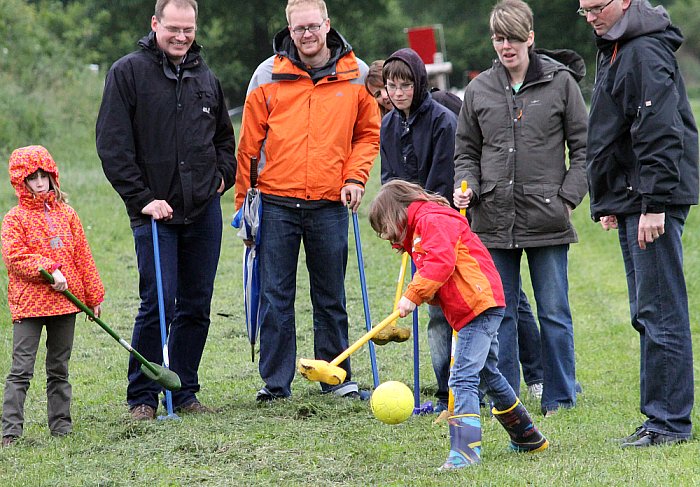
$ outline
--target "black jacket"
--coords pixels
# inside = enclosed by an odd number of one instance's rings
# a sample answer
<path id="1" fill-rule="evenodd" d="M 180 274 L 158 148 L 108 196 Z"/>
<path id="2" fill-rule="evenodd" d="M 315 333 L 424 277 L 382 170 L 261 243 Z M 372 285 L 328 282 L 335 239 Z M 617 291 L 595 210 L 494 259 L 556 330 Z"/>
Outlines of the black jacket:
<path id="1" fill-rule="evenodd" d="M 174 67 L 157 47 L 155 36 L 153 32 L 139 41 L 140 49 L 116 61 L 107 74 L 102 102 L 96 125 L 97 150 L 106 176 L 125 203 L 133 227 L 149 222 L 149 217 L 141 213 L 142 208 L 155 199 L 165 199 L 174 210 L 172 220 L 165 223 L 181 224 L 193 222 L 215 196 L 222 179 L 227 189 L 233 186 L 236 172 L 235 139 L 220 83 L 200 57 L 198 44 L 193 44 L 180 68 Z"/>
<path id="2" fill-rule="evenodd" d="M 667 205 L 689 205 L 698 203 L 698 132 L 688 100 L 683 79 L 674 54 L 684 40 L 679 30 L 672 25 L 663 7 L 652 8 L 646 0 L 632 3 L 619 22 L 603 37 L 596 38 L 598 48 L 597 73 L 591 104 L 588 138 L 587 167 L 592 218 L 597 221 L 601 216 L 664 212 Z"/>
<path id="3" fill-rule="evenodd" d="M 392 179 L 401 179 L 419 184 L 427 190 L 444 196 L 451 204 L 453 199 L 454 159 L 454 144 L 457 121 L 456 115 L 446 107 L 433 100 L 427 89 L 427 74 L 423 63 L 415 52 L 409 49 L 401 49 L 388 58 L 385 63 L 393 59 L 398 59 L 406 63 L 411 69 L 414 79 L 414 95 L 408 118 L 402 111 L 395 109 L 385 115 L 382 121 L 380 137 L 381 171 L 381 182 L 385 183 Z"/>

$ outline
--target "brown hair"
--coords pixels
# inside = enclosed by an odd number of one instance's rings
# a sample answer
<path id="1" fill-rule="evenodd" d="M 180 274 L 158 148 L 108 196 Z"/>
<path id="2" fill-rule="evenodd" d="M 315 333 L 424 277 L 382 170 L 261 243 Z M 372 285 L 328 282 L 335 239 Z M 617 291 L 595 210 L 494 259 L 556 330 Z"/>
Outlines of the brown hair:
<path id="1" fill-rule="evenodd" d="M 523 42 L 527 41 L 529 36 L 530 31 L 534 31 L 534 20 L 533 13 L 529 5 L 521 0 L 502 0 L 494 6 L 491 12 L 489 23 L 490 31 L 492 35 L 500 35 Z"/>
<path id="2" fill-rule="evenodd" d="M 395 178 L 383 185 L 371 204 L 369 211 L 369 223 L 380 238 L 396 243 L 402 243 L 406 236 L 407 214 L 407 209 L 410 204 L 416 201 L 430 201 L 450 207 L 448 200 L 439 195 L 428 192 L 419 185 Z"/>
<path id="3" fill-rule="evenodd" d="M 365 86 L 368 92 L 373 96 L 376 95 L 370 91 L 369 86 L 370 84 L 378 86 L 384 86 L 382 75 L 382 71 L 384 63 L 384 60 L 375 60 L 370 64 L 368 72 L 365 79 Z"/>
<path id="4" fill-rule="evenodd" d="M 173 3 L 176 7 L 180 8 L 184 8 L 189 7 L 193 8 L 195 13 L 195 20 L 199 19 L 198 18 L 198 5 L 196 0 L 157 0 L 155 5 L 155 9 L 154 14 L 156 18 L 161 21 L 164 9 L 168 4 Z"/>
<path id="5" fill-rule="evenodd" d="M 397 79 L 411 82 L 415 82 L 414 75 L 407 63 L 399 59 L 394 59 L 384 63 L 382 72 L 384 84 L 390 79 Z"/>
<path id="6" fill-rule="evenodd" d="M 291 25 L 290 18 L 291 14 L 293 10 L 299 7 L 314 7 L 318 8 L 320 12 L 323 19 L 328 19 L 327 7 L 324 0 L 289 0 L 287 6 L 285 10 L 286 18 L 289 25 Z"/>

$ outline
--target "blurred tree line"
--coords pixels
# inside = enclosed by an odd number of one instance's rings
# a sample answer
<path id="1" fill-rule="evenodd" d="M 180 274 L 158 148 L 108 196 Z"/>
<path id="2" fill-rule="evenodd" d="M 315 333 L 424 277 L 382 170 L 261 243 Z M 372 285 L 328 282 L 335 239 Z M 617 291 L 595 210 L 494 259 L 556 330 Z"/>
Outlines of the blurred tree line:
<path id="1" fill-rule="evenodd" d="M 446 42 L 446 59 L 454 64 L 451 85 L 462 88 L 468 81 L 466 72 L 487 69 L 495 55 L 489 38 L 488 16 L 494 0 L 326 0 L 332 24 L 353 46 L 357 55 L 367 62 L 385 57 L 398 48 L 408 46 L 405 28 L 424 25 L 443 24 Z M 116 59 L 135 49 L 137 40 L 149 31 L 155 0 L 27 0 L 23 2 L 35 10 L 39 28 L 32 29 L 37 45 L 50 52 L 56 49 L 70 49 L 81 62 L 98 64 L 104 72 Z M 231 106 L 242 104 L 250 76 L 257 65 L 272 54 L 271 40 L 275 33 L 286 26 L 284 11 L 286 0 L 199 0 L 200 11 L 197 40 L 204 48 L 204 57 L 222 81 Z M 536 46 L 549 49 L 566 47 L 577 51 L 587 60 L 590 74 L 583 86 L 591 84 L 595 50 L 591 28 L 575 13 L 579 3 L 574 0 L 529 0 L 535 15 Z M 670 10 L 675 23 L 681 26 L 686 37 L 686 51 L 700 57 L 700 0 L 669 0 L 660 2 Z M 0 0 L 0 12 L 7 16 L 3 3 L 17 4 L 17 0 Z M 12 41 L 0 37 L 0 43 Z"/>

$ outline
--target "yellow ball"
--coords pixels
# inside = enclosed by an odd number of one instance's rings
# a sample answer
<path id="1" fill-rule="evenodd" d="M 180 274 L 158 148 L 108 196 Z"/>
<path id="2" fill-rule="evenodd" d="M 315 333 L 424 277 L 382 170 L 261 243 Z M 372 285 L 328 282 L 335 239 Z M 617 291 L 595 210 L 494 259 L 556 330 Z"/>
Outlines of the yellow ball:
<path id="1" fill-rule="evenodd" d="M 381 384 L 376 388 L 371 397 L 370 404 L 374 416 L 379 420 L 387 424 L 398 424 L 406 420 L 412 415 L 414 407 L 414 400 L 412 391 L 406 385 L 401 382 L 395 381 L 388 381 Z"/>

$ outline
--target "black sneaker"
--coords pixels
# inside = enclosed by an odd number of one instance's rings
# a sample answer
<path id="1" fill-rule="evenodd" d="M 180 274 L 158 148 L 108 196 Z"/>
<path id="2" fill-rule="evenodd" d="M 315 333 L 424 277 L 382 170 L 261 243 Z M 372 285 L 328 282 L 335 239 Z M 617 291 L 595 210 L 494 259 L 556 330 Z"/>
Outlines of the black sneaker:
<path id="1" fill-rule="evenodd" d="M 623 438 L 619 438 L 616 440 L 620 443 L 631 443 L 637 440 L 643 435 L 646 430 L 645 426 L 641 425 L 630 435 L 626 437 Z"/>
<path id="2" fill-rule="evenodd" d="M 256 393 L 256 402 L 268 402 L 279 399 L 283 399 L 285 397 L 271 393 L 265 386 Z"/>
<path id="3" fill-rule="evenodd" d="M 688 438 L 673 436 L 655 432 L 644 429 L 639 435 L 638 439 L 634 441 L 626 442 L 621 445 L 622 448 L 631 448 L 629 447 L 638 448 L 662 445 L 669 445 L 686 442 Z"/>

